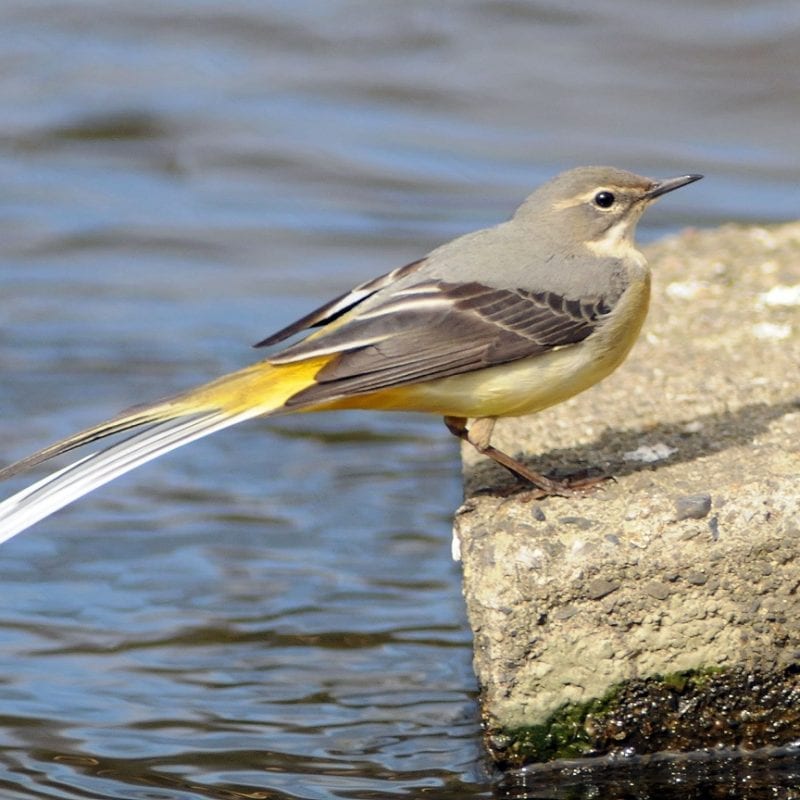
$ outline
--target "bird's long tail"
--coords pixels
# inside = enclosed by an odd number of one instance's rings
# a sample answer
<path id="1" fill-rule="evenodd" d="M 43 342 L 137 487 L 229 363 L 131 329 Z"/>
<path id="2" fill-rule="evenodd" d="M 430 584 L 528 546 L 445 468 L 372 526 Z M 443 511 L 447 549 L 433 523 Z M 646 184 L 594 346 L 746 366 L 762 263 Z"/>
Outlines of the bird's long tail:
<path id="1" fill-rule="evenodd" d="M 0 480 L 28 469 L 45 460 L 112 435 L 133 431 L 133 435 L 100 451 L 94 452 L 44 478 L 0 503 L 0 543 L 5 541 L 75 500 L 119 476 L 175 448 L 255 416 L 280 413 L 286 400 L 312 383 L 315 375 L 327 360 L 323 358 L 285 365 L 273 365 L 261 362 L 190 391 L 151 405 L 136 407 L 110 420 L 66 438 L 0 471 Z"/>

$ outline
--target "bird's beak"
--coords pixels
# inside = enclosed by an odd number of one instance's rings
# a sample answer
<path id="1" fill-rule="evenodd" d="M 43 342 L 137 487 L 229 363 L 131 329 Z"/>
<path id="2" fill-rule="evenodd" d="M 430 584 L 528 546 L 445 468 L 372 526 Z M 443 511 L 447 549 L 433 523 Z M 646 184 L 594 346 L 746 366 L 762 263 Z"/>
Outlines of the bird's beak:
<path id="1" fill-rule="evenodd" d="M 649 201 L 659 197 L 664 194 L 699 180 L 704 176 L 696 173 L 689 175 L 669 178 L 656 182 L 650 190 L 645 194 L 644 198 Z"/>

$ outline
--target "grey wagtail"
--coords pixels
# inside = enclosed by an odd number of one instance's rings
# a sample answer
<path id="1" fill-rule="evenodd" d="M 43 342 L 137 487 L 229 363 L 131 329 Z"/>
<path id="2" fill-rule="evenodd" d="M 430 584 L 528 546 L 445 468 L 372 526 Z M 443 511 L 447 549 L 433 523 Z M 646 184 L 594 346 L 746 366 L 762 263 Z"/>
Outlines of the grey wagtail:
<path id="1" fill-rule="evenodd" d="M 135 434 L 53 473 L 0 503 L 0 542 L 7 539 L 106 482 L 181 445 L 253 417 L 335 409 L 364 409 L 427 412 L 443 415 L 449 430 L 536 487 L 541 496 L 569 492 L 570 486 L 541 476 L 489 444 L 495 418 L 530 414 L 563 401 L 605 378 L 623 361 L 640 332 L 649 304 L 650 273 L 634 242 L 635 227 L 646 207 L 659 196 L 702 178 L 695 174 L 658 181 L 609 167 L 584 167 L 561 173 L 529 196 L 507 222 L 457 238 L 414 262 L 359 285 L 261 341 L 257 346 L 273 345 L 310 328 L 315 331 L 260 362 L 173 397 L 131 409 L 110 420 L 59 441 L 0 471 L 0 480 L 57 455 L 108 436 L 134 430 Z"/>

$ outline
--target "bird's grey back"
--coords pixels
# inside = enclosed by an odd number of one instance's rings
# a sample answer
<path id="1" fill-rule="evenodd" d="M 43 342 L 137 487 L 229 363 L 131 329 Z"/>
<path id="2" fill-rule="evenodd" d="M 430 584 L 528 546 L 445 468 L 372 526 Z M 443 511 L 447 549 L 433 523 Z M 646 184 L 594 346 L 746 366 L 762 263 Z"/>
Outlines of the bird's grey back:
<path id="1" fill-rule="evenodd" d="M 604 186 L 641 187 L 651 185 L 651 180 L 617 168 L 597 166 L 576 168 L 558 175 L 535 190 L 516 210 L 510 219 L 491 227 L 466 234 L 434 249 L 420 263 L 418 269 L 410 270 L 365 302 L 362 309 L 381 304 L 387 295 L 425 281 L 438 280 L 452 284 L 477 282 L 490 287 L 552 292 L 570 299 L 602 297 L 612 306 L 627 286 L 627 272 L 624 264 L 615 259 L 601 257 L 589 250 L 579 232 L 570 222 L 570 216 L 559 212 L 556 207 L 563 201 Z"/>

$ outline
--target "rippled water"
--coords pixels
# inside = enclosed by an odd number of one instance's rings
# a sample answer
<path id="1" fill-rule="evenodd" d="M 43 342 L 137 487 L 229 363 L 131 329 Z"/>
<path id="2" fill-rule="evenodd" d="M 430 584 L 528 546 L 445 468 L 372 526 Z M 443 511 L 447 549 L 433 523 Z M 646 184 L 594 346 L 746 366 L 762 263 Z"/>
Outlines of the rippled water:
<path id="1" fill-rule="evenodd" d="M 159 397 L 254 360 L 247 346 L 352 283 L 408 261 L 455 234 L 503 219 L 532 187 L 559 169 L 581 163 L 611 163 L 656 175 L 703 171 L 708 179 L 662 204 L 645 219 L 644 239 L 681 225 L 794 218 L 799 207 L 800 7 L 792 0 L 760 4 L 592 2 L 327 2 L 6 0 L 0 10 L 0 428 L 4 462 L 133 403 Z M 449 559 L 450 518 L 461 497 L 457 448 L 436 419 L 342 414 L 250 424 L 182 450 L 97 493 L 0 549 L 0 794 L 10 798 L 306 798 L 552 796 L 667 796 L 667 786 L 688 786 L 686 775 L 637 767 L 630 777 L 536 774 L 503 789 L 485 765 L 458 570 Z M 797 785 L 795 755 L 766 763 L 754 783 L 733 779 L 740 771 L 705 767 L 694 785 L 752 799 Z"/>

